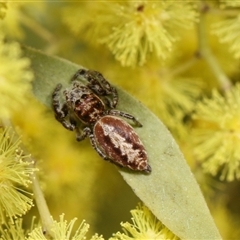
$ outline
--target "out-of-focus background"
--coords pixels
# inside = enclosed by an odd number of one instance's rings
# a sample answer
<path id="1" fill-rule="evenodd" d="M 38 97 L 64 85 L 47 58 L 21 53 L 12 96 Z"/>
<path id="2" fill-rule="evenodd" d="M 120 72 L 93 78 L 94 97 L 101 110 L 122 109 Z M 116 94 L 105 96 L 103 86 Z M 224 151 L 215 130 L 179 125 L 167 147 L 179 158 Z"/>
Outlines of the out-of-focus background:
<path id="1" fill-rule="evenodd" d="M 34 79 L 29 69 L 23 73 L 18 69 L 30 63 L 18 63 L 4 58 L 4 51 L 16 50 L 10 57 L 21 59 L 21 45 L 38 49 L 47 54 L 62 57 L 87 68 L 99 71 L 113 84 L 122 88 L 139 100 L 161 119 L 171 132 L 178 143 L 200 186 L 223 239 L 240 239 L 239 225 L 240 215 L 239 201 L 240 155 L 239 123 L 240 109 L 240 90 L 238 84 L 240 77 L 240 4 L 236 1 L 195 1 L 182 3 L 178 1 L 85 1 L 81 2 L 61 1 L 2 1 L 0 5 L 0 76 L 8 76 L 13 78 L 18 74 L 29 82 Z M 44 106 L 32 96 L 27 96 L 27 104 L 23 103 L 25 107 L 12 107 L 25 97 L 16 86 L 13 80 L 6 89 L 12 95 L 8 99 L 3 96 L 5 109 L 0 109 L 1 117 L 10 117 L 25 146 L 36 160 L 41 184 L 51 213 L 55 219 L 63 212 L 67 220 L 76 217 L 80 220 L 84 219 L 91 225 L 90 232 L 102 234 L 106 238 L 121 229 L 120 222 L 131 219 L 130 211 L 138 204 L 139 200 L 119 174 L 115 166 L 102 160 L 92 148 L 88 140 L 76 142 L 74 133 L 65 130 L 54 118 L 52 111 Z M 39 216 L 37 210 L 34 206 L 24 217 L 25 221 L 30 222 L 33 215 Z"/>

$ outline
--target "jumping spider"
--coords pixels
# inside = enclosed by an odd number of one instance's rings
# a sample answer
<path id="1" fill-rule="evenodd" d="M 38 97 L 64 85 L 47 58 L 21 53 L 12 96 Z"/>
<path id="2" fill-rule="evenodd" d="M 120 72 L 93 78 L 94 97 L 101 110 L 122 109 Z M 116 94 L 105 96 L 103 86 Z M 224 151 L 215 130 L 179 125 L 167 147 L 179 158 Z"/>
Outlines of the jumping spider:
<path id="1" fill-rule="evenodd" d="M 141 123 L 133 116 L 127 113 L 115 109 L 118 102 L 118 95 L 117 91 L 99 72 L 91 70 L 79 69 L 72 78 L 71 87 L 63 91 L 65 98 L 65 102 L 62 104 L 60 100 L 61 96 L 61 91 L 62 85 L 58 83 L 52 95 L 52 104 L 56 119 L 67 129 L 72 131 L 76 130 L 76 138 L 78 142 L 84 139 L 88 136 L 93 147 L 101 157 L 123 167 L 127 167 L 133 170 L 142 171 L 149 173 L 151 172 L 151 168 L 148 163 L 146 151 L 140 139 L 131 126 L 121 118 L 125 118 L 132 121 L 136 126 L 141 127 Z M 85 85 L 79 82 L 78 77 L 85 79 L 88 83 Z"/>

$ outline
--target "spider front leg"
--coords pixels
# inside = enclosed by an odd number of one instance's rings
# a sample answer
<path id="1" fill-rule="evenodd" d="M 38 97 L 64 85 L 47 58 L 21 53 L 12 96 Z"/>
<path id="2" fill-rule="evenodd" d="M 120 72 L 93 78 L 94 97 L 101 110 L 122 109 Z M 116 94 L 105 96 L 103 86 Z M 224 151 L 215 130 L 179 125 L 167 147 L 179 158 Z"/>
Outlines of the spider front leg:
<path id="1" fill-rule="evenodd" d="M 105 98 L 105 99 L 107 103 L 110 108 L 115 108 L 118 102 L 118 94 L 116 88 L 110 85 L 110 83 L 104 78 L 102 74 L 96 71 L 88 71 L 87 79 L 89 82 L 89 84 L 87 86 L 95 93 L 100 96 L 104 96 L 106 97 L 111 96 L 111 100 L 110 98 Z"/>
<path id="2" fill-rule="evenodd" d="M 112 109 L 108 111 L 109 116 L 110 115 L 123 117 L 127 119 L 132 120 L 136 126 L 141 127 L 142 127 L 142 124 L 133 116 L 127 113 L 117 110 L 114 110 Z"/>
<path id="3" fill-rule="evenodd" d="M 76 80 L 80 75 L 90 83 L 86 86 L 91 89 L 93 92 L 99 96 L 102 96 L 107 97 L 111 96 L 111 100 L 110 98 L 105 98 L 106 102 L 110 108 L 115 108 L 118 102 L 118 94 L 116 89 L 110 85 L 110 83 L 104 78 L 102 74 L 96 71 L 91 70 L 79 69 L 75 75 L 73 76 L 72 81 Z"/>
<path id="4" fill-rule="evenodd" d="M 61 83 L 60 85 L 59 83 L 55 88 L 52 94 L 52 105 L 55 115 L 56 120 L 60 122 L 66 129 L 71 130 L 71 131 L 75 129 L 76 125 L 75 121 L 71 120 L 73 119 L 67 120 L 66 118 L 68 114 L 68 108 L 66 104 L 61 104 L 60 99 L 60 91 L 62 87 Z"/>

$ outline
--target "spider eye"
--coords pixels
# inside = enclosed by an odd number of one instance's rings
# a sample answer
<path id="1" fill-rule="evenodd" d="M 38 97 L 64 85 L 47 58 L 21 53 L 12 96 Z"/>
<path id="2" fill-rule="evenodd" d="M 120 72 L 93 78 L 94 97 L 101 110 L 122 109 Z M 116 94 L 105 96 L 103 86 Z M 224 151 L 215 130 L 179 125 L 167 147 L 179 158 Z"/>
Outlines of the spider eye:
<path id="1" fill-rule="evenodd" d="M 80 97 L 85 100 L 86 98 L 87 100 L 88 95 L 86 94 L 84 94 Z"/>

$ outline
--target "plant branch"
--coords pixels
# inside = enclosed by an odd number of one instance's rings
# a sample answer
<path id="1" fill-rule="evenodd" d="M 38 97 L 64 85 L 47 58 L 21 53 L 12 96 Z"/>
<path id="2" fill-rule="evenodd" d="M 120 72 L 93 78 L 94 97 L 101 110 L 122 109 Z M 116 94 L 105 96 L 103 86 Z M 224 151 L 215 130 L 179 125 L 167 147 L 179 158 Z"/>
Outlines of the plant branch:
<path id="1" fill-rule="evenodd" d="M 199 56 L 203 58 L 206 62 L 212 71 L 214 75 L 219 83 L 223 91 L 230 89 L 232 85 L 230 80 L 224 72 L 217 61 L 214 55 L 213 55 L 209 45 L 206 32 L 205 15 L 206 13 L 207 7 L 203 2 L 200 11 L 199 23 L 197 24 L 197 28 L 199 43 Z"/>
<path id="2" fill-rule="evenodd" d="M 190 59 L 183 63 L 178 66 L 176 66 L 173 70 L 172 68 L 168 75 L 169 78 L 172 78 L 183 73 L 189 69 L 196 64 L 197 61 L 199 61 L 199 57 L 198 59 L 196 55 L 193 55 Z"/>
<path id="3" fill-rule="evenodd" d="M 39 36 L 46 41 L 50 43 L 54 43 L 55 39 L 53 34 L 45 28 L 42 26 L 36 21 L 35 22 L 33 18 L 27 16 L 26 14 L 19 13 L 20 21 L 26 26 Z"/>
<path id="4" fill-rule="evenodd" d="M 52 218 L 45 199 L 39 183 L 36 173 L 34 172 L 32 175 L 32 181 L 33 191 L 35 198 L 36 203 L 40 216 L 42 222 L 43 232 L 48 235 L 51 235 L 51 229 L 53 222 Z"/>

